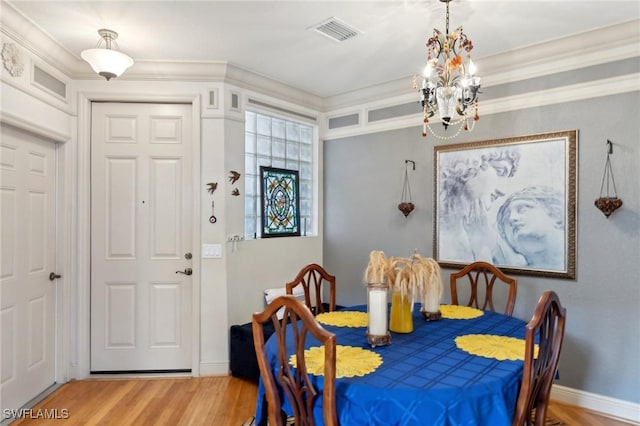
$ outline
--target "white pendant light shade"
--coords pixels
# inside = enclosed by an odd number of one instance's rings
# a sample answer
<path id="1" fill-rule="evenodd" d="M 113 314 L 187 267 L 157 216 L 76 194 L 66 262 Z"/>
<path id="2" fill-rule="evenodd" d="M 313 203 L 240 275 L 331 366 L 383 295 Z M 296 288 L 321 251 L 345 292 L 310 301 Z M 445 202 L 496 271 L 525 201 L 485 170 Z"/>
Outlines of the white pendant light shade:
<path id="1" fill-rule="evenodd" d="M 126 69 L 133 65 L 134 61 L 127 55 L 121 52 L 109 49 L 102 48 L 86 49 L 81 53 L 81 57 L 90 64 L 94 71 L 108 80 L 112 78 L 120 76 Z"/>
<path id="2" fill-rule="evenodd" d="M 133 65 L 134 62 L 132 58 L 122 52 L 112 49 L 112 45 L 117 37 L 117 33 L 110 30 L 102 29 L 97 31 L 101 37 L 97 48 L 88 49 L 81 52 L 81 57 L 90 64 L 94 71 L 108 81 L 112 78 L 120 76 L 128 68 Z M 100 44 L 105 41 L 105 47 L 101 49 Z"/>

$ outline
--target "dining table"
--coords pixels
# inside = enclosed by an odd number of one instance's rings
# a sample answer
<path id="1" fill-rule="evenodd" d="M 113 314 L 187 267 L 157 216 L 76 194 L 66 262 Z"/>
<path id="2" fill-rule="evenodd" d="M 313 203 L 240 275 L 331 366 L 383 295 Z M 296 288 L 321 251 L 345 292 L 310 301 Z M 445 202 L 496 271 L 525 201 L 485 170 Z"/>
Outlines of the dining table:
<path id="1" fill-rule="evenodd" d="M 316 319 L 323 327 L 336 335 L 336 408 L 340 426 L 355 425 L 444 425 L 494 426 L 511 425 L 523 372 L 525 322 L 515 317 L 465 306 L 440 305 L 441 319 L 426 321 L 420 311 L 420 305 L 416 304 L 412 311 L 413 331 L 409 333 L 391 333 L 391 344 L 372 347 L 367 340 L 367 305 L 350 306 L 342 310 L 318 315 Z M 319 391 L 314 405 L 314 420 L 316 425 L 322 425 L 323 347 L 309 335 L 305 347 L 305 361 L 313 384 Z M 256 424 L 266 424 L 267 410 L 263 383 L 260 379 L 256 409 Z M 274 335 L 266 343 L 266 349 L 272 370 L 276 368 L 277 342 Z M 290 415 L 291 411 L 287 398 L 283 395 L 281 408 Z M 291 345 L 287 353 L 294 353 Z"/>

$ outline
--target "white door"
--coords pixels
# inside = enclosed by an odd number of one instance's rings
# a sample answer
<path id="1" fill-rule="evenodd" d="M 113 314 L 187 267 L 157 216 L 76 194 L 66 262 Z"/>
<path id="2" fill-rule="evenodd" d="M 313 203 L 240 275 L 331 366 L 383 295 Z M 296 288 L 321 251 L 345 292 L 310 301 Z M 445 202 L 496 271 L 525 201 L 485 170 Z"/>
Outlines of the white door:
<path id="1" fill-rule="evenodd" d="M 91 162 L 91 372 L 144 371 L 189 371 L 191 367 L 191 276 L 176 271 L 184 271 L 191 266 L 192 232 L 193 193 L 191 167 L 191 105 L 177 104 L 92 103 Z"/>
<path id="2" fill-rule="evenodd" d="M 55 280 L 49 280 L 50 273 L 55 272 L 56 260 L 55 252 L 56 242 L 56 149 L 54 143 L 4 124 L 0 128 L 0 196 L 1 248 L 0 291 L 1 381 L 0 396 L 2 409 L 17 409 L 53 384 L 55 380 L 54 352 L 55 318 Z"/>

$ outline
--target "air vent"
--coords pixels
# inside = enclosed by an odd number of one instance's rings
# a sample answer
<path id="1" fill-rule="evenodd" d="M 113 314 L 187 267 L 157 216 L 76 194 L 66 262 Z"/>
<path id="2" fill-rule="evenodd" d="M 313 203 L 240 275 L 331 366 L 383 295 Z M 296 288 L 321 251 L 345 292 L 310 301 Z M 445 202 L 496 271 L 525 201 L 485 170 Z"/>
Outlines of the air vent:
<path id="1" fill-rule="evenodd" d="M 360 31 L 356 30 L 337 18 L 332 17 L 324 21 L 309 28 L 309 29 L 317 32 L 335 41 L 340 42 L 350 39 L 360 34 Z"/>
<path id="2" fill-rule="evenodd" d="M 40 68 L 36 65 L 34 65 L 34 69 L 33 80 L 36 85 L 54 94 L 59 96 L 64 99 L 66 99 L 66 84 Z"/>

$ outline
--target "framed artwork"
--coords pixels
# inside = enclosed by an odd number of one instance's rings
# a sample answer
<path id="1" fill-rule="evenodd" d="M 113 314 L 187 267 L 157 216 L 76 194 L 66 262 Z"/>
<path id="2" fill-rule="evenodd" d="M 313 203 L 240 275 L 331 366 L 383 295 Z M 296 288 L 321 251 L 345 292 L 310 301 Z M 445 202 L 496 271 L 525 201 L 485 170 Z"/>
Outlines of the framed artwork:
<path id="1" fill-rule="evenodd" d="M 298 171 L 262 166 L 260 167 L 262 227 L 262 237 L 300 236 L 299 186 L 299 176 Z"/>
<path id="2" fill-rule="evenodd" d="M 481 260 L 495 264 L 507 273 L 575 279 L 576 265 L 577 129 L 550 133 L 452 145 L 436 146 L 434 150 L 434 257 L 441 266 L 457 268 Z"/>

